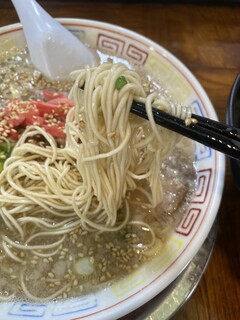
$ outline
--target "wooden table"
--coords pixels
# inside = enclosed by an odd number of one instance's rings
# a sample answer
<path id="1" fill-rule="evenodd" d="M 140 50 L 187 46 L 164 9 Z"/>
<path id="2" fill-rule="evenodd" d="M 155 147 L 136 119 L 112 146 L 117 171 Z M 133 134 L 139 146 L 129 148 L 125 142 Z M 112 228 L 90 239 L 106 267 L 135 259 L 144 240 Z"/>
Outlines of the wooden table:
<path id="1" fill-rule="evenodd" d="M 38 1 L 46 10 L 55 17 L 73 17 L 99 20 L 116 24 L 133 30 L 159 43 L 179 58 L 193 73 L 199 80 L 205 89 L 214 105 L 221 121 L 225 121 L 225 117 L 228 97 L 232 84 L 240 69 L 240 9 L 239 5 L 226 6 L 220 5 L 162 4 L 156 1 L 111 1 Z M 213 254 L 207 269 L 198 286 L 191 298 L 174 317 L 175 320 L 185 319 L 194 320 L 233 320 L 240 319 L 240 231 L 240 194 L 233 184 L 228 163 L 227 163 L 225 187 L 222 201 L 218 216 L 219 222 L 217 239 Z M 0 0 L 0 26 L 18 22 L 17 16 L 10 1 Z"/>

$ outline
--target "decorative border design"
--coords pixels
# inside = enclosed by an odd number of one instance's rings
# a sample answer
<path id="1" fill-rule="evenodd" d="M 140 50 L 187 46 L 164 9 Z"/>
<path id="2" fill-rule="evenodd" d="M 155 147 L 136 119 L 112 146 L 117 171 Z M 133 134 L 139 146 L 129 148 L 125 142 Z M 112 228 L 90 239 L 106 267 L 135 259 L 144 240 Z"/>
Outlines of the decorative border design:
<path id="1" fill-rule="evenodd" d="M 185 217 L 180 223 L 176 230 L 177 233 L 187 237 L 188 236 L 189 236 L 194 227 L 194 226 L 196 223 L 201 214 L 201 209 L 199 208 L 190 208 Z"/>
<path id="2" fill-rule="evenodd" d="M 213 169 L 209 168 L 207 169 L 203 169 L 198 171 L 197 174 L 197 188 L 194 199 L 192 202 L 193 206 L 195 204 L 204 204 L 207 198 L 208 193 L 211 179 L 212 177 L 212 170 Z M 179 234 L 186 236 L 189 236 L 195 225 L 198 219 L 201 215 L 201 208 L 194 207 L 190 207 L 187 213 L 177 227 L 175 231 Z"/>
<path id="3" fill-rule="evenodd" d="M 97 47 L 104 49 L 116 54 L 121 55 L 123 54 L 125 46 L 125 41 L 121 40 L 118 38 L 101 33 L 99 33 L 97 37 Z"/>
<path id="4" fill-rule="evenodd" d="M 127 277 L 114 285 L 111 288 L 113 293 L 115 297 L 120 298 L 124 297 L 127 293 L 128 294 L 135 288 L 137 289 L 138 287 L 147 281 L 147 278 L 145 274 L 140 270 L 136 272 L 133 272 L 135 273 L 128 277 Z"/>
<path id="5" fill-rule="evenodd" d="M 192 113 L 202 116 L 206 116 L 206 115 L 203 108 L 201 106 L 200 102 L 196 99 L 190 104 L 191 110 L 192 108 Z"/>
<path id="6" fill-rule="evenodd" d="M 96 308 L 98 306 L 97 299 L 95 294 L 90 294 L 76 299 L 72 299 L 61 301 L 61 304 L 57 303 L 58 304 L 53 304 L 53 306 L 51 314 L 53 317 L 57 317 L 75 313 L 86 313 L 88 310 Z M 8 315 L 13 316 L 25 317 L 38 318 L 38 319 L 43 318 L 46 314 L 47 309 L 49 304 L 30 303 L 24 302 L 15 302 L 8 311 Z"/>
<path id="7" fill-rule="evenodd" d="M 161 81 L 166 81 L 170 80 L 173 76 L 173 72 L 171 67 L 164 61 L 157 56 L 153 54 L 150 54 L 145 66 L 149 72 L 151 72 L 156 78 L 157 79 L 161 78 L 163 80 Z"/>
<path id="8" fill-rule="evenodd" d="M 160 269 L 163 269 L 174 257 L 178 252 L 180 252 L 184 244 L 184 242 L 176 237 L 172 236 L 166 243 L 162 249 L 157 255 L 157 257 L 149 262 L 145 267 L 148 272 L 152 275 L 154 274 L 158 274 Z"/>
<path id="9" fill-rule="evenodd" d="M 186 100 L 190 98 L 192 93 L 190 88 L 188 86 L 185 79 L 183 79 L 179 76 L 177 75 L 176 74 L 172 80 L 171 78 L 172 86 L 176 92 L 175 95 L 176 97 L 180 96 L 180 102 L 182 99 Z"/>
<path id="10" fill-rule="evenodd" d="M 196 203 L 201 204 L 205 203 L 208 194 L 211 178 L 212 180 L 212 169 L 210 168 L 206 168 L 208 169 L 203 169 L 198 171 L 197 174 L 197 188 L 194 199 L 192 203 Z"/>
<path id="11" fill-rule="evenodd" d="M 197 142 L 194 144 L 195 160 L 197 162 L 199 162 L 212 157 L 212 149 L 204 145 Z"/>
<path id="12" fill-rule="evenodd" d="M 98 303 L 97 298 L 95 294 L 90 294 L 85 296 L 79 297 L 76 299 L 70 299 L 57 304 L 56 305 L 52 312 L 52 316 L 61 316 L 74 313 L 87 313 L 85 312 L 91 309 L 94 310 L 98 305 Z"/>
<path id="13" fill-rule="evenodd" d="M 45 314 L 47 310 L 47 306 L 46 304 L 28 303 L 19 302 L 15 302 L 12 306 L 8 312 L 8 315 L 15 316 L 27 317 L 38 318 L 42 318 Z"/>
<path id="14" fill-rule="evenodd" d="M 130 58 L 138 62 L 138 64 L 143 65 L 144 65 L 148 57 L 148 53 L 145 51 L 135 46 L 136 45 L 129 44 L 126 50 L 126 55 Z"/>
<path id="15" fill-rule="evenodd" d="M 111 52 L 112 53 L 119 55 L 124 55 L 135 61 L 136 63 L 140 65 L 144 65 L 148 57 L 148 52 L 144 50 L 140 49 L 140 48 L 133 44 L 129 44 L 126 42 L 116 37 L 110 36 L 106 34 L 100 33 L 99 33 L 97 37 L 97 47 Z"/>

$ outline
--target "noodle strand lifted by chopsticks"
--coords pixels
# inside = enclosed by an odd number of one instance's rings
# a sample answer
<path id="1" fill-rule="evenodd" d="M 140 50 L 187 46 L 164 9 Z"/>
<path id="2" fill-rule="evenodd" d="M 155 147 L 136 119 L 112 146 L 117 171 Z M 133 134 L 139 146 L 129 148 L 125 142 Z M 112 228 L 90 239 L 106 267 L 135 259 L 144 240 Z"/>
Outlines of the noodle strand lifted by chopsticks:
<path id="1" fill-rule="evenodd" d="M 154 123 L 151 113 L 151 105 L 157 102 L 157 94 L 152 94 L 147 97 L 137 73 L 120 64 L 109 64 L 105 63 L 96 68 L 75 71 L 72 75 L 75 79 L 75 83 L 70 93 L 70 98 L 74 99 L 74 108 L 70 110 L 66 122 L 66 144 L 64 148 L 58 148 L 53 138 L 41 128 L 34 126 L 29 127 L 23 134 L 6 163 L 0 178 L 0 200 L 1 214 L 6 216 L 7 222 L 20 232 L 21 223 L 14 223 L 9 216 L 21 203 L 25 203 L 24 216 L 34 217 L 33 222 L 42 218 L 39 214 L 39 207 L 44 213 L 44 217 L 51 220 L 55 217 L 66 219 L 82 219 L 87 229 L 106 230 L 115 229 L 117 221 L 117 211 L 121 206 L 127 191 L 136 188 L 136 180 L 148 179 L 152 194 L 152 206 L 156 205 L 162 200 L 161 183 L 159 172 L 162 163 L 173 149 L 177 139 L 176 134 L 158 126 Z M 144 99 L 149 117 L 149 121 L 141 119 L 129 114 L 133 99 Z M 36 146 L 28 142 L 29 137 L 33 138 L 40 134 L 48 143 L 47 147 Z M 120 90 L 116 89 L 116 81 L 120 76 L 124 76 L 127 82 Z M 21 217 L 21 211 L 11 216 L 18 221 Z M 166 101 L 162 107 L 166 110 Z"/>

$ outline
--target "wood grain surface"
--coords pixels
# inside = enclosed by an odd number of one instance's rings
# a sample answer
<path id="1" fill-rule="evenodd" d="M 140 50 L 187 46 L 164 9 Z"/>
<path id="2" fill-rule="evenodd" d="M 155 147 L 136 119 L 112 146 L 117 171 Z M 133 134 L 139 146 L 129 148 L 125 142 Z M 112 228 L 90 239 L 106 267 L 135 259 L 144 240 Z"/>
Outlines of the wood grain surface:
<path id="1" fill-rule="evenodd" d="M 38 1 L 53 17 L 68 17 L 94 19 L 116 24 L 133 30 L 159 43 L 181 60 L 192 72 L 198 79 L 205 89 L 211 100 L 221 121 L 225 121 L 228 98 L 231 87 L 237 75 L 240 71 L 240 8 L 238 4 L 226 5 L 209 5 L 184 3 L 180 4 L 157 1 L 74 1 L 42 1 Z M 218 215 L 219 223 L 216 244 L 209 264 L 196 290 L 188 301 L 172 319 L 178 320 L 235 320 L 240 319 L 240 219 L 240 194 L 235 187 L 232 181 L 229 165 L 227 160 L 225 185 L 222 202 Z M 19 22 L 10 0 L 0 0 L 0 26 Z"/>

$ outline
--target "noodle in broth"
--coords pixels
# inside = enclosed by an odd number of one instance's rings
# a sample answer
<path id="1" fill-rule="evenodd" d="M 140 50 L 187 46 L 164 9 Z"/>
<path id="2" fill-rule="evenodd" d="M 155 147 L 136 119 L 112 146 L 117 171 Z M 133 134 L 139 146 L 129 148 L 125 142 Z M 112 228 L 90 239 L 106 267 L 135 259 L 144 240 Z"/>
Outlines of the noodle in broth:
<path id="1" fill-rule="evenodd" d="M 91 277 L 96 272 L 90 286 L 96 286 L 114 279 L 113 269 L 107 269 L 107 259 L 103 256 L 111 251 L 112 259 L 116 259 L 116 274 L 121 269 L 120 276 L 130 272 L 150 257 L 146 253 L 149 248 L 162 245 L 162 239 L 156 231 L 160 228 L 155 226 L 158 221 L 151 210 L 163 203 L 166 185 L 160 171 L 167 159 L 174 152 L 180 152 L 176 146 L 180 140 L 179 135 L 155 124 L 151 112 L 152 105 L 165 111 L 175 113 L 185 119 L 191 118 L 191 113 L 189 109 L 178 108 L 155 93 L 147 95 L 143 87 L 139 75 L 122 64 L 103 63 L 99 67 L 75 71 L 71 75 L 75 82 L 68 96 L 74 100 L 74 106 L 68 113 L 66 120 L 66 141 L 64 147 L 59 147 L 51 135 L 38 126 L 29 126 L 24 132 L 14 148 L 10 158 L 6 160 L 3 171 L 0 175 L 0 206 L 2 235 L 1 250 L 1 258 L 21 267 L 19 284 L 21 290 L 28 299 L 36 301 L 67 297 L 66 292 L 76 295 L 87 290 Z M 146 105 L 149 121 L 130 114 L 130 110 L 133 100 L 143 101 Z M 145 206 L 145 215 L 132 212 L 136 189 L 141 200 L 141 210 Z M 49 295 L 45 296 L 34 287 L 39 280 L 49 284 Z M 40 138 L 45 142 L 44 146 L 33 144 L 29 141 Z M 115 87 L 119 77 L 123 77 L 124 85 L 120 88 Z M 36 263 L 46 276 L 39 272 L 33 276 Z M 38 295 L 32 294 L 29 290 L 29 284 L 37 290 Z M 94 271 L 94 265 L 101 260 L 100 271 Z M 19 295 L 16 290 L 12 295 L 0 298 L 4 300 Z M 186 196 L 185 190 L 180 192 L 181 196 Z M 118 248 L 120 253 L 120 258 L 115 254 Z M 194 181 L 193 168 L 190 177 Z M 187 170 L 193 163 L 190 159 Z M 65 265 L 61 264 L 66 257 L 67 261 Z M 27 267 L 31 271 L 26 274 Z M 120 244 L 124 239 L 125 245 Z M 144 234 L 145 229 L 149 231 Z"/>

